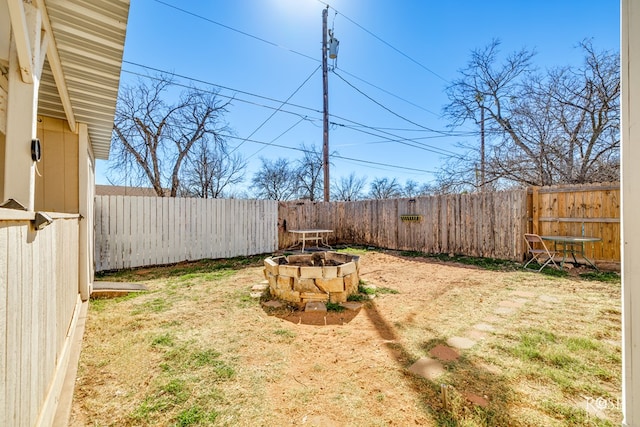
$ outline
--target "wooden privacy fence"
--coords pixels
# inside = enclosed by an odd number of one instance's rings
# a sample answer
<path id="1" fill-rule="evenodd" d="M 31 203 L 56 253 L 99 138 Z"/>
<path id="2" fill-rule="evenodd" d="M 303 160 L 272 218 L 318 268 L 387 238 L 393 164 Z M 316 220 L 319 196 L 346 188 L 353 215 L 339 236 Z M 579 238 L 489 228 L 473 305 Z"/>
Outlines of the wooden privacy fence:
<path id="1" fill-rule="evenodd" d="M 534 232 L 541 235 L 556 235 L 591 236 L 601 238 L 601 242 L 585 245 L 585 253 L 591 259 L 601 262 L 620 263 L 620 191 L 618 182 L 593 185 L 542 187 L 526 190 L 433 196 L 410 199 L 369 200 L 352 202 L 281 202 L 278 209 L 279 225 L 279 248 L 284 249 L 293 244 L 295 237 L 285 230 L 305 228 L 323 228 L 335 230 L 330 237 L 332 242 L 368 245 L 392 249 L 417 251 L 429 253 L 451 253 L 522 261 L 525 256 L 524 232 Z"/>
<path id="2" fill-rule="evenodd" d="M 334 230 L 329 241 L 369 245 L 391 249 L 417 251 L 429 253 L 449 253 L 517 260 L 521 260 L 523 256 L 523 235 L 527 229 L 527 190 L 514 190 L 499 192 L 431 196 L 412 199 L 391 199 L 348 202 L 281 202 L 278 209 L 279 225 L 279 248 L 285 248 L 293 244 L 295 237 L 285 230 L 308 228 L 325 228 Z"/>
<path id="3" fill-rule="evenodd" d="M 620 262 L 620 192 L 619 183 L 594 185 L 550 187 L 493 192 L 348 202 L 316 202 L 302 201 L 280 202 L 262 200 L 188 199 L 118 196 L 97 196 L 95 206 L 95 251 L 97 271 L 163 264 L 207 258 L 223 258 L 272 252 L 293 245 L 296 237 L 286 230 L 316 228 L 331 229 L 330 241 L 428 253 L 451 253 L 522 261 L 525 255 L 524 232 L 534 232 L 541 235 L 582 235 L 602 238 L 601 242 L 586 245 L 586 256 L 599 262 Z"/>
<path id="4" fill-rule="evenodd" d="M 144 266 L 168 264 L 188 260 L 242 256 L 274 252 L 277 248 L 277 202 L 262 200 L 171 198 L 123 196 L 97 196 L 95 200 L 95 253 L 96 271 L 100 271 Z"/>
<path id="5" fill-rule="evenodd" d="M 620 220 L 620 183 L 603 183 L 596 184 L 569 186 L 535 187 L 530 190 L 528 205 L 530 228 L 534 233 L 542 235 L 557 235 L 590 236 L 601 238 L 601 242 L 585 245 L 585 253 L 589 258 L 601 261 L 612 262 L 620 262 L 621 257 Z"/>

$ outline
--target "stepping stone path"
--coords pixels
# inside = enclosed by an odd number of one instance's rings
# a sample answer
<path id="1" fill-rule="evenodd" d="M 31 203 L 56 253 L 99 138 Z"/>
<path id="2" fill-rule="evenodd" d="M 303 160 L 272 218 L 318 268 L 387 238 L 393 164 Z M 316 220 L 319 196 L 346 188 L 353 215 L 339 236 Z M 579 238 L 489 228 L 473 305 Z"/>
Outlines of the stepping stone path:
<path id="1" fill-rule="evenodd" d="M 477 342 L 473 340 L 465 337 L 454 337 L 456 336 L 452 337 L 447 340 L 447 344 L 452 347 L 463 350 L 472 348 L 476 343 Z"/>
<path id="2" fill-rule="evenodd" d="M 546 295 L 542 295 L 538 298 L 542 301 L 546 302 L 555 303 L 559 302 L 558 298 L 557 298 L 553 296 Z"/>
<path id="3" fill-rule="evenodd" d="M 284 307 L 286 305 L 282 302 L 277 300 L 272 300 L 270 301 L 264 302 L 263 305 L 264 306 L 268 308 L 275 308 L 275 309 Z"/>
<path id="4" fill-rule="evenodd" d="M 534 292 L 524 291 L 513 291 L 511 294 L 514 298 L 499 302 L 492 312 L 496 315 L 485 318 L 483 322 L 475 324 L 464 336 L 457 336 L 451 337 L 446 341 L 447 345 L 439 344 L 429 351 L 429 357 L 422 357 L 409 367 L 409 371 L 432 381 L 436 381 L 446 370 L 441 362 L 450 362 L 454 363 L 459 359 L 460 355 L 457 350 L 465 350 L 473 348 L 477 341 L 485 338 L 487 333 L 495 332 L 498 328 L 493 324 L 504 325 L 504 316 L 514 314 L 537 296 L 539 301 L 550 303 L 556 303 L 560 301 L 557 297 L 549 295 L 538 295 Z M 470 392 L 462 391 L 461 393 L 470 403 L 486 408 L 490 403 L 488 396 L 481 396 Z M 482 368 L 497 375 L 502 371 L 498 367 L 491 365 L 486 365 Z"/>
<path id="5" fill-rule="evenodd" d="M 438 361 L 434 359 L 427 357 L 422 357 L 412 365 L 409 369 L 409 371 L 415 374 L 423 377 L 429 380 L 434 381 L 443 374 L 444 374 L 445 370 L 442 364 Z"/>
<path id="6" fill-rule="evenodd" d="M 502 301 L 497 304 L 501 307 L 514 308 L 520 308 L 525 304 L 523 303 L 518 301 L 512 300 L 505 300 L 507 301 Z"/>
<path id="7" fill-rule="evenodd" d="M 355 311 L 359 310 L 362 306 L 362 304 L 357 302 L 345 302 L 340 304 L 348 310 Z"/>
<path id="8" fill-rule="evenodd" d="M 464 392 L 463 395 L 466 399 L 472 403 L 482 407 L 486 407 L 489 405 L 489 401 L 484 397 L 474 394 L 475 393 Z"/>
<path id="9" fill-rule="evenodd" d="M 512 314 L 516 311 L 514 308 L 508 307 L 497 307 L 496 309 L 495 307 L 494 313 L 500 315 L 507 315 Z"/>
<path id="10" fill-rule="evenodd" d="M 454 349 L 450 347 L 443 345 L 438 345 L 430 350 L 429 354 L 434 357 L 438 358 L 440 360 L 445 361 L 449 361 L 458 360 L 459 356 L 458 352 Z"/>
<path id="11" fill-rule="evenodd" d="M 94 283 L 91 298 L 112 298 L 124 296 L 133 293 L 146 292 L 148 289 L 143 285 L 136 283 L 117 282 L 99 281 L 94 281 Z"/>
<path id="12" fill-rule="evenodd" d="M 260 298 L 268 291 L 269 287 L 268 281 L 264 280 L 258 284 L 253 285 L 251 289 L 250 296 L 255 299 L 259 299 Z"/>
<path id="13" fill-rule="evenodd" d="M 486 323 L 479 323 L 475 325 L 474 324 L 473 328 L 479 331 L 481 331 L 490 332 L 495 331 L 495 327 L 493 325 Z"/>
<path id="14" fill-rule="evenodd" d="M 305 307 L 305 312 L 311 312 L 326 313 L 327 311 L 325 304 L 322 302 L 308 302 Z"/>
<path id="15" fill-rule="evenodd" d="M 479 330 L 474 329 L 470 329 L 466 334 L 471 340 L 479 341 L 487 338 L 487 333 Z"/>

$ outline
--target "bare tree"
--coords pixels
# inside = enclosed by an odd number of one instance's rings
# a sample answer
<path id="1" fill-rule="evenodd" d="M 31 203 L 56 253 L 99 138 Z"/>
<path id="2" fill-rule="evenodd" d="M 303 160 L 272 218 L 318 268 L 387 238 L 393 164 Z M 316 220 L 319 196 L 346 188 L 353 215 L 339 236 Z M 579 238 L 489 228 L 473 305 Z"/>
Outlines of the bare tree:
<path id="1" fill-rule="evenodd" d="M 331 191 L 333 199 L 340 201 L 353 201 L 362 199 L 364 195 L 364 188 L 366 184 L 366 177 L 357 178 L 353 171 L 348 177 L 341 177 L 338 181 L 334 181 Z"/>
<path id="2" fill-rule="evenodd" d="M 230 153 L 224 139 L 216 134 L 211 142 L 203 139 L 195 144 L 188 157 L 182 175 L 182 192 L 188 196 L 204 198 L 221 198 L 227 196 L 229 187 L 243 182 L 247 163 L 239 153 Z"/>
<path id="3" fill-rule="evenodd" d="M 116 181 L 121 180 L 123 172 L 140 184 L 147 183 L 151 185 L 159 196 L 165 196 L 168 187 L 170 197 L 175 197 L 180 187 L 180 175 L 181 169 L 194 144 L 199 141 L 215 136 L 226 127 L 220 122 L 228 104 L 219 102 L 216 93 L 192 89 L 184 90 L 174 104 L 166 103 L 167 92 L 172 86 L 172 77 L 165 75 L 161 75 L 148 81 L 140 79 L 137 86 L 123 86 L 118 99 L 114 124 L 112 161 L 109 174 Z"/>
<path id="4" fill-rule="evenodd" d="M 417 196 L 428 196 L 438 194 L 443 194 L 442 190 L 438 187 L 436 183 L 422 183 L 419 188 Z"/>
<path id="5" fill-rule="evenodd" d="M 314 146 L 307 147 L 304 143 L 300 148 L 303 153 L 303 157 L 297 161 L 296 176 L 299 194 L 299 197 L 305 199 L 312 201 L 322 198 L 324 185 L 323 174 L 323 155 L 322 151 Z"/>
<path id="6" fill-rule="evenodd" d="M 468 155 L 447 164 L 440 176 L 442 188 L 476 187 L 483 185 L 502 187 L 511 183 L 530 185 L 549 185 L 561 183 L 582 183 L 616 179 L 619 167 L 619 56 L 610 52 L 596 52 L 589 41 L 579 44 L 585 55 L 585 63 L 579 67 L 565 67 L 553 69 L 544 74 L 534 73 L 531 66 L 532 52 L 524 50 L 509 55 L 502 63 L 498 64 L 499 42 L 494 40 L 486 48 L 474 51 L 467 67 L 460 72 L 462 77 L 454 82 L 447 90 L 451 102 L 445 108 L 445 113 L 457 125 L 469 120 L 480 123 L 483 115 L 486 133 L 490 141 L 485 159 L 478 148 L 469 147 Z M 478 170 L 484 165 L 486 169 L 485 182 L 479 182 Z"/>
<path id="7" fill-rule="evenodd" d="M 401 197 L 402 193 L 402 188 L 396 179 L 396 178 L 391 179 L 384 177 L 386 178 L 376 178 L 370 185 L 370 197 L 374 199 L 385 199 Z"/>
<path id="8" fill-rule="evenodd" d="M 252 182 L 253 190 L 257 197 L 272 200 L 291 200 L 297 193 L 298 189 L 296 177 L 296 170 L 289 162 L 286 158 L 279 158 L 275 161 L 271 161 L 265 158 L 261 158 L 262 165 L 260 170 L 253 175 Z"/>

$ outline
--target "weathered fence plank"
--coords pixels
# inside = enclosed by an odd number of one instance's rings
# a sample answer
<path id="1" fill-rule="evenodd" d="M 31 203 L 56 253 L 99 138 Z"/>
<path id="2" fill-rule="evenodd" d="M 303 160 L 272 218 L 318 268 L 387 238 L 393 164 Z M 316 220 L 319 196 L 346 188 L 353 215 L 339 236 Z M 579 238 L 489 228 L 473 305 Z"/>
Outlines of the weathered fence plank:
<path id="1" fill-rule="evenodd" d="M 95 202 L 95 239 L 96 271 L 165 264 L 183 261 L 210 258 L 224 258 L 274 252 L 277 248 L 277 202 L 261 200 L 214 199 L 210 200 L 121 196 L 97 196 Z"/>

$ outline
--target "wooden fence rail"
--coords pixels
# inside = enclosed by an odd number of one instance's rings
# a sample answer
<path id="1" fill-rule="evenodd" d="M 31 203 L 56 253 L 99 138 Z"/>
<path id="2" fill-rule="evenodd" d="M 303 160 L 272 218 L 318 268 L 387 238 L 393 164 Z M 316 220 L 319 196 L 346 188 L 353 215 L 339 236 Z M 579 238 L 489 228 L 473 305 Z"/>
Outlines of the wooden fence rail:
<path id="1" fill-rule="evenodd" d="M 226 258 L 272 252 L 277 249 L 277 202 L 261 200 L 173 198 L 122 196 L 97 196 L 95 200 L 95 247 L 96 271 L 100 271 L 144 266 L 168 264 L 188 260 L 211 258 Z"/>

